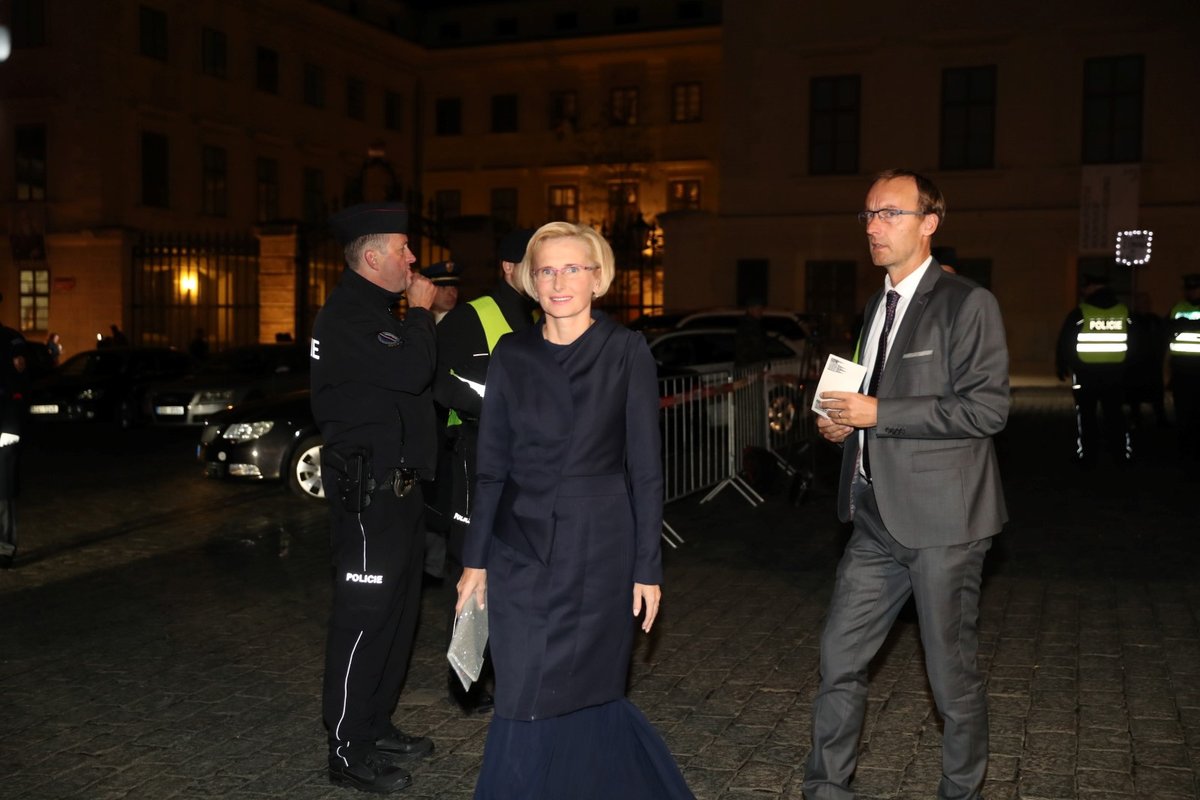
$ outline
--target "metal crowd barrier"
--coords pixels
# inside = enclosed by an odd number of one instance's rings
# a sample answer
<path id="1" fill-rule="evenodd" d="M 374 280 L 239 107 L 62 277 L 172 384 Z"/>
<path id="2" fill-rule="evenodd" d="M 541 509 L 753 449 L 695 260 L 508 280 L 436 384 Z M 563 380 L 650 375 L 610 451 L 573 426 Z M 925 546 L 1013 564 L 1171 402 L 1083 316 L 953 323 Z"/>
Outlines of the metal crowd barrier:
<path id="1" fill-rule="evenodd" d="M 660 379 L 659 385 L 666 504 L 708 489 L 700 503 L 707 502 L 730 486 L 754 507 L 765 501 L 743 475 L 742 460 L 749 448 L 758 448 L 771 455 L 788 476 L 797 476 L 794 455 L 808 451 L 814 426 L 811 407 L 813 380 L 807 360 L 766 362 L 733 370 Z M 674 548 L 685 540 L 664 520 L 663 540 Z"/>

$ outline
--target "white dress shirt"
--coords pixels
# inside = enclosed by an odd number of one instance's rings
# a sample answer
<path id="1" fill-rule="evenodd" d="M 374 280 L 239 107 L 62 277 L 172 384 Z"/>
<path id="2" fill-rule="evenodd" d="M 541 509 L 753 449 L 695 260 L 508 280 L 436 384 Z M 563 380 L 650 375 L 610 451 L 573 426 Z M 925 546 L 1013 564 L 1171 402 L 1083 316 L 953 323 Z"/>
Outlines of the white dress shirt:
<path id="1" fill-rule="evenodd" d="M 884 292 L 862 340 L 861 362 L 866 368 L 866 374 L 860 392 L 867 393 L 878 349 L 878 339 L 885 321 L 887 291 L 894 290 L 900 295 L 896 308 L 892 327 L 889 333 L 887 352 L 891 353 L 894 341 L 910 301 L 932 260 L 931 255 L 912 273 L 893 286 L 889 275 L 885 275 Z M 859 471 L 862 475 L 861 452 L 865 430 L 860 430 L 858 434 L 860 451 L 859 458 Z"/>

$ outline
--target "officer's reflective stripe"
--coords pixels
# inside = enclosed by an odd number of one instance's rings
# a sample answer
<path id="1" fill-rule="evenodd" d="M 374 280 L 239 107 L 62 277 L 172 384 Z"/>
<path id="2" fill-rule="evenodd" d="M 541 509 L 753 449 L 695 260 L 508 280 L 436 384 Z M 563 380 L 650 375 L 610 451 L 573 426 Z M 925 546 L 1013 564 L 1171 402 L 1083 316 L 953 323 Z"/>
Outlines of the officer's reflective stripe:
<path id="1" fill-rule="evenodd" d="M 1176 319 L 1183 319 L 1191 321 L 1200 321 L 1200 310 L 1192 310 L 1190 311 L 1182 311 L 1176 312 L 1173 318 Z"/>
<path id="2" fill-rule="evenodd" d="M 1170 351 L 1174 353 L 1190 354 L 1200 354 L 1200 332 L 1178 332 L 1170 345 Z"/>
<path id="3" fill-rule="evenodd" d="M 1077 351 L 1081 353 L 1125 353 L 1129 347 L 1124 343 L 1081 343 L 1077 344 Z"/>
<path id="4" fill-rule="evenodd" d="M 1078 341 L 1083 342 L 1123 342 L 1127 341 L 1127 334 L 1123 333 L 1080 333 L 1078 336 Z"/>
<path id="5" fill-rule="evenodd" d="M 470 380 L 458 375 L 451 371 L 451 375 L 460 381 L 466 384 L 473 391 L 481 397 L 485 397 L 485 384 L 473 381 Z"/>

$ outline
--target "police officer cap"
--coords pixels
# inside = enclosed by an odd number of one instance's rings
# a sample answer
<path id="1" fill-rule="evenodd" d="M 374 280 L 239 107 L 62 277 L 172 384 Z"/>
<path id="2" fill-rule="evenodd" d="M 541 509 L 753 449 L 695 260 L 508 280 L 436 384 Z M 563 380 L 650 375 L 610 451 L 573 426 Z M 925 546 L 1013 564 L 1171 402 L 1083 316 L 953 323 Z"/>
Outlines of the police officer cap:
<path id="1" fill-rule="evenodd" d="M 1183 284 L 1185 289 L 1196 289 L 1200 288 L 1200 273 L 1192 273 L 1183 276 Z"/>
<path id="2" fill-rule="evenodd" d="M 361 237 L 379 234 L 407 234 L 408 226 L 408 213 L 404 203 L 367 203 L 348 207 L 331 217 L 329 222 L 332 232 L 344 246 Z"/>
<path id="3" fill-rule="evenodd" d="M 534 229 L 516 229 L 506 234 L 498 246 L 498 256 L 500 260 L 516 263 L 522 262 L 530 240 L 535 232 Z"/>
<path id="4" fill-rule="evenodd" d="M 457 286 L 460 282 L 462 269 L 454 261 L 440 261 L 429 266 L 422 271 L 423 276 L 429 279 L 433 284 L 441 286 Z"/>

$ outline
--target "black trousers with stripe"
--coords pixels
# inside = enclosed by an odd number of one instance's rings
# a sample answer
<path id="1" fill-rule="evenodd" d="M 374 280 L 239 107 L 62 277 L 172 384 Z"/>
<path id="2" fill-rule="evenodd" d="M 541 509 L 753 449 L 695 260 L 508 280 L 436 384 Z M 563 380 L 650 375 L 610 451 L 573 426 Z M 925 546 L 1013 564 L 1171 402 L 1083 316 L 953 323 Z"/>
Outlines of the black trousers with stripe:
<path id="1" fill-rule="evenodd" d="M 423 500 L 419 485 L 403 498 L 382 491 L 373 495 L 371 504 L 359 515 L 345 511 L 334 497 L 330 499 L 334 580 L 333 604 L 328 633 L 323 693 L 323 715 L 328 731 L 331 754 L 349 758 L 373 748 L 375 741 L 387 732 L 408 669 L 420 607 L 424 547 Z"/>

